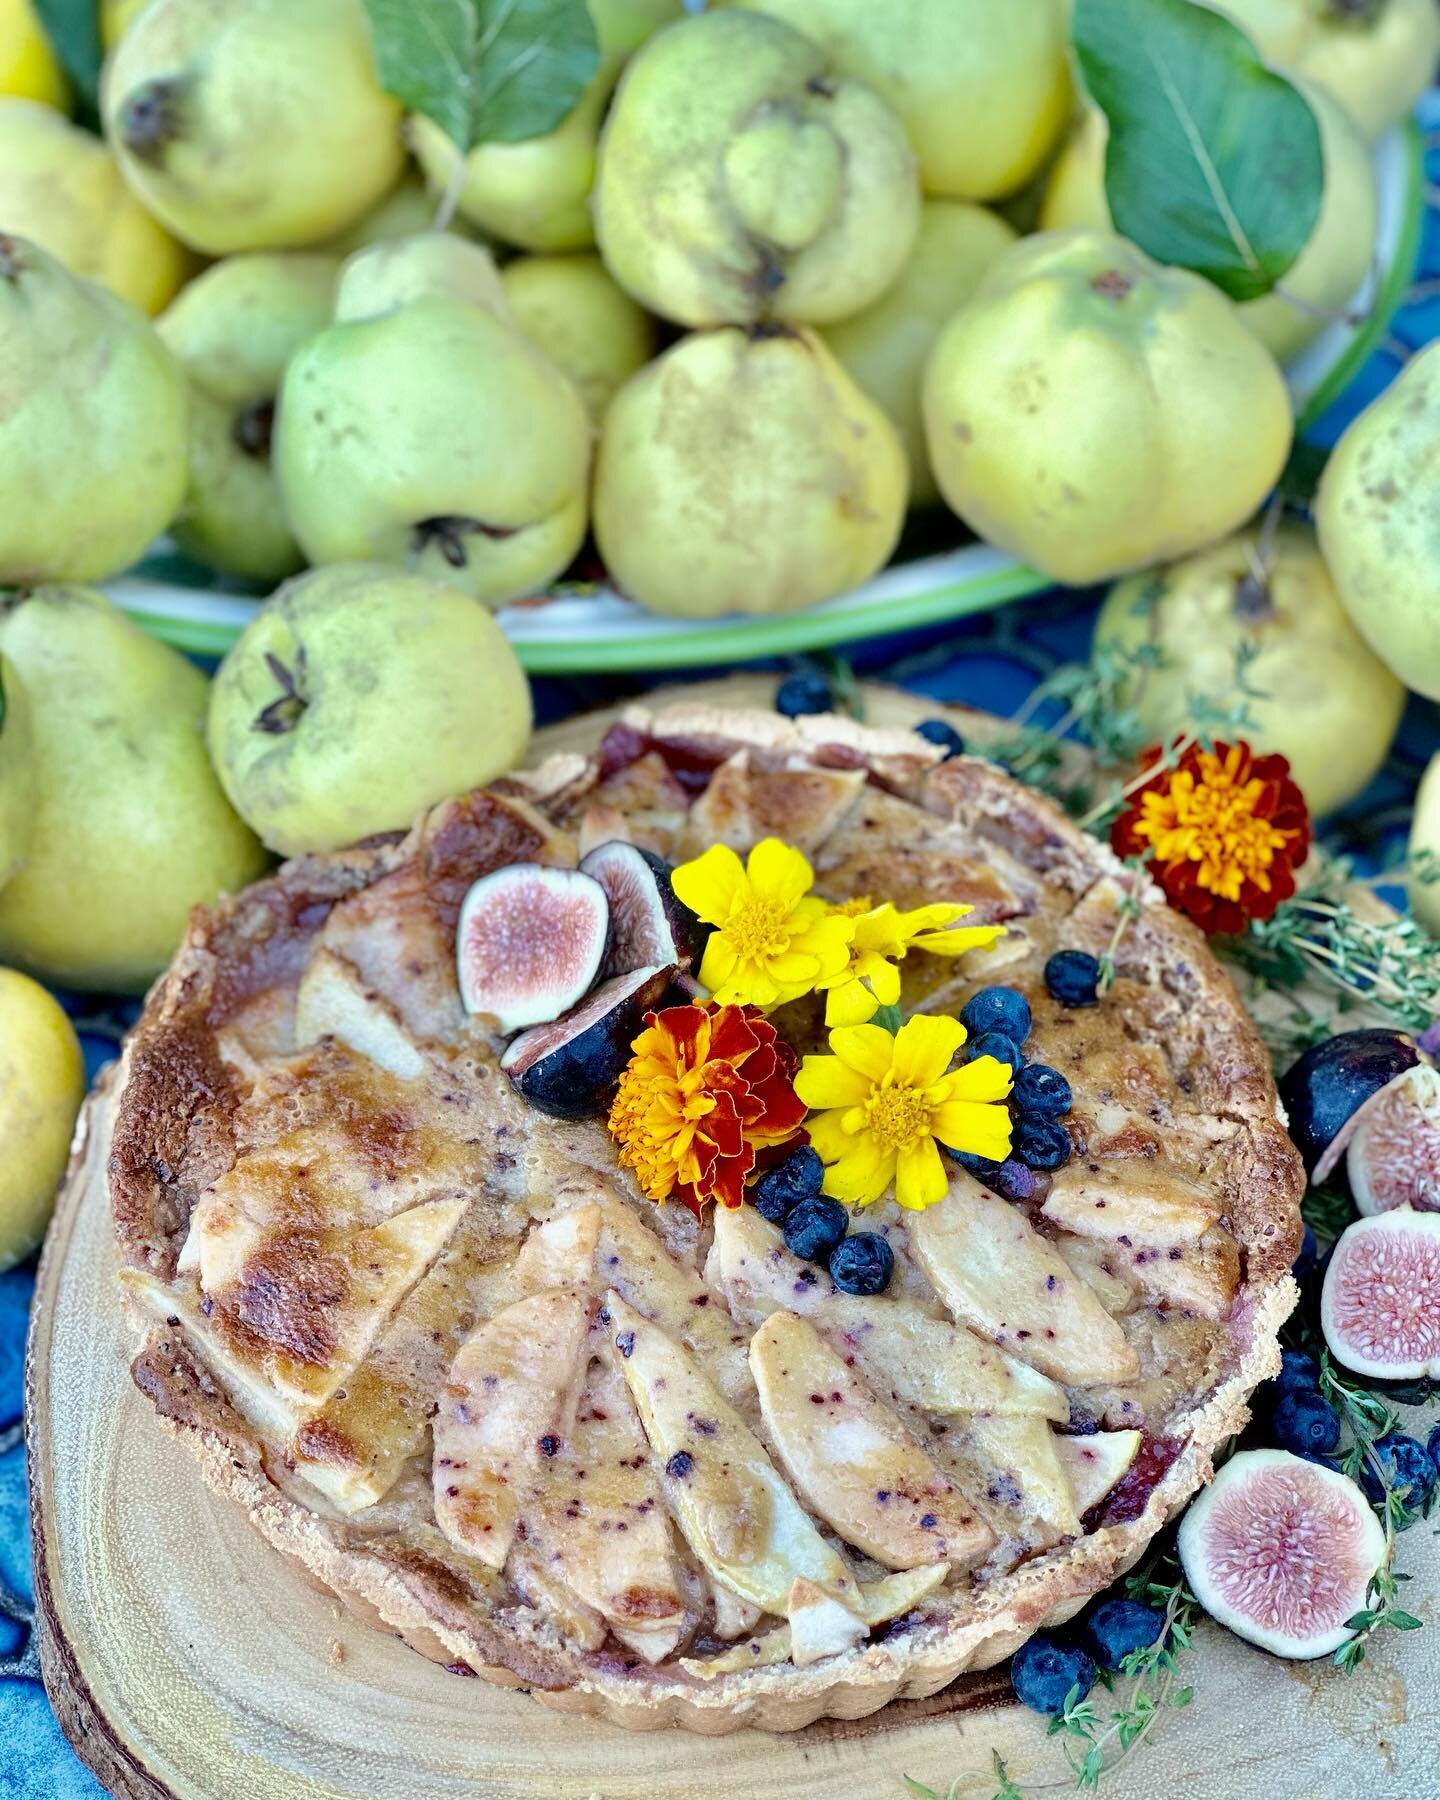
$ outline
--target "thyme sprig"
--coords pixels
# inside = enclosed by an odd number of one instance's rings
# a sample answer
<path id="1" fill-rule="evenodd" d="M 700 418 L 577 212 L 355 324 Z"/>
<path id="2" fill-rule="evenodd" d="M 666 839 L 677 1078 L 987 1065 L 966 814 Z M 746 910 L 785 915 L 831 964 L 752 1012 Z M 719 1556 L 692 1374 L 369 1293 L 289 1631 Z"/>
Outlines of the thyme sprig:
<path id="1" fill-rule="evenodd" d="M 1327 1351 L 1320 1358 L 1320 1388 L 1323 1397 L 1338 1411 L 1349 1439 L 1339 1462 L 1344 1473 L 1357 1482 L 1367 1470 L 1380 1491 L 1380 1499 L 1372 1503 L 1385 1531 L 1384 1559 L 1367 1584 L 1366 1605 L 1345 1622 L 1352 1634 L 1334 1654 L 1334 1662 L 1345 1674 L 1353 1674 L 1366 1660 L 1368 1648 L 1376 1633 L 1387 1629 L 1410 1631 L 1422 1629 L 1424 1623 L 1399 1605 L 1399 1584 L 1411 1578 L 1394 1567 L 1396 1535 L 1413 1519 L 1409 1483 L 1398 1483 L 1376 1448 L 1378 1441 L 1399 1427 L 1398 1415 L 1378 1394 L 1348 1382 L 1338 1373 Z M 1427 1516 L 1435 1499 L 1427 1496 L 1424 1510 Z"/>
<path id="2" fill-rule="evenodd" d="M 1155 1552 L 1125 1584 L 1127 1594 L 1157 1608 L 1165 1621 L 1152 1644 L 1125 1656 L 1117 1675 L 1101 1674 L 1103 1686 L 1121 1698 L 1108 1712 L 1073 1687 L 1062 1710 L 1051 1722 L 1048 1735 L 1060 1738 L 1067 1770 L 1026 1782 L 1024 1792 L 1010 1777 L 998 1752 L 992 1752 L 992 1768 L 998 1784 L 992 1800 L 1026 1800 L 1026 1795 L 1064 1788 L 1091 1793 L 1138 1745 L 1150 1738 L 1164 1714 L 1187 1707 L 1194 1697 L 1191 1686 L 1177 1686 L 1181 1657 L 1190 1648 L 1192 1630 L 1199 1608 L 1172 1549 Z M 917 1800 L 951 1800 L 975 1784 L 958 1777 L 945 1797 L 906 1776 L 906 1786 Z"/>
<path id="3" fill-rule="evenodd" d="M 1262 987 L 1288 989 L 1314 984 L 1333 993 L 1339 1010 L 1364 1002 L 1406 1030 L 1424 1030 L 1440 1012 L 1440 958 L 1435 941 L 1412 916 L 1369 918 L 1355 907 L 1355 889 L 1396 881 L 1395 871 L 1359 883 L 1349 859 L 1318 851 L 1313 856 L 1313 874 L 1303 891 L 1281 904 L 1269 919 L 1252 922 L 1243 936 L 1228 940 L 1219 947 Z"/>

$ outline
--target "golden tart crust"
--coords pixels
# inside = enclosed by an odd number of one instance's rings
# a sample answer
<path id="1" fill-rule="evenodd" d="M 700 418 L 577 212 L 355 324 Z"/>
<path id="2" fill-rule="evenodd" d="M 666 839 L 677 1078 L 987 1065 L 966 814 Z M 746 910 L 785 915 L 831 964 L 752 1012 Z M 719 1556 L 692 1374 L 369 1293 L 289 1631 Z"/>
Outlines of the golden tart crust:
<path id="1" fill-rule="evenodd" d="M 1047 999 L 1038 972 L 1057 946 L 1104 950 L 1117 922 L 1117 863 L 1047 801 L 976 757 L 950 759 L 909 732 L 684 705 L 632 709 L 588 758 L 570 753 L 434 809 L 409 832 L 290 863 L 234 900 L 200 913 L 126 1046 L 108 1170 L 123 1290 L 144 1336 L 135 1382 L 264 1537 L 365 1619 L 457 1671 L 528 1689 L 547 1705 L 638 1729 L 795 1729 L 823 1716 L 857 1717 L 1002 1660 L 1041 1625 L 1062 1623 L 1129 1566 L 1211 1472 L 1213 1451 L 1246 1422 L 1249 1392 L 1278 1367 L 1277 1330 L 1293 1304 L 1301 1165 L 1282 1128 L 1264 1047 L 1200 934 L 1151 892 L 1119 944 L 1116 983 L 1101 1008 L 1070 1012 Z M 795 1274 L 773 1229 L 747 1208 L 713 1230 L 635 1196 L 601 1127 L 535 1114 L 498 1070 L 497 1045 L 463 1017 L 452 971 L 455 917 L 472 880 L 517 860 L 571 865 L 591 844 L 621 835 L 678 861 L 720 840 L 741 849 L 774 832 L 805 849 L 829 898 L 964 899 L 1007 936 L 963 965 L 915 957 L 905 963 L 906 1006 L 948 1011 L 988 978 L 1024 987 L 1036 1012 L 1029 1052 L 1071 1077 L 1075 1155 L 1021 1213 L 955 1173 L 966 1211 L 907 1218 L 877 1207 L 898 1252 L 885 1325 L 965 1338 L 967 1380 L 992 1381 L 1009 1355 L 1049 1413 L 946 1412 L 874 1345 L 837 1407 L 862 1408 L 949 1532 L 937 1568 L 914 1567 L 915 1520 L 833 1529 L 803 1419 L 775 1432 L 755 1393 L 779 1382 L 783 1353 L 829 1356 L 848 1328 L 824 1293 L 778 1303 L 776 1286 Z M 836 1654 L 720 1589 L 653 1510 L 678 1504 L 654 1420 L 650 1440 L 611 1416 L 626 1384 L 598 1320 L 603 1302 L 708 1384 L 722 1412 L 784 1471 L 775 1502 L 827 1570 L 843 1549 L 880 1624 Z M 502 1519 L 506 1547 L 478 1554 L 456 1523 L 475 1496 L 443 1472 L 468 1440 L 464 1380 L 509 1352 L 487 1322 L 521 1299 L 541 1329 L 598 1332 L 575 1432 L 626 1471 L 597 1500 L 571 1447 Z M 966 1288 L 963 1227 L 1023 1238 L 1016 1251 L 1071 1283 L 1052 1360 Z M 998 1480 L 1014 1444 L 1081 1458 L 1095 1429 L 1145 1431 L 1135 1475 L 1077 1520 L 1070 1491 Z M 598 1536 L 625 1506 L 647 1521 L 633 1552 Z M 1093 1366 L 1062 1340 L 1078 1317 L 1098 1320 Z"/>

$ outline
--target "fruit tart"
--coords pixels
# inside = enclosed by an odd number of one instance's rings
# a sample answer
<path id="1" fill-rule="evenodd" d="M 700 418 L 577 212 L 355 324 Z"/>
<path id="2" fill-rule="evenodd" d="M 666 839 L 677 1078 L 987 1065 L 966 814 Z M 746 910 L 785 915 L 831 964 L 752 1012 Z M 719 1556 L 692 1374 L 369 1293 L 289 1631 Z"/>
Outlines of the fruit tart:
<path id="1" fill-rule="evenodd" d="M 1212 1453 L 1245 1422 L 1249 1392 L 1278 1366 L 1276 1330 L 1292 1306 L 1301 1165 L 1283 1129 L 1264 1048 L 1199 933 L 1053 805 L 986 762 L 907 731 L 681 704 L 630 711 L 597 743 L 438 806 L 409 830 L 297 861 L 195 919 L 124 1053 L 108 1171 L 122 1286 L 143 1338 L 133 1379 L 261 1534 L 366 1620 L 447 1666 L 631 1728 L 794 1729 L 822 1716 L 856 1717 L 995 1663 L 1115 1580 L 1212 1472 Z"/>

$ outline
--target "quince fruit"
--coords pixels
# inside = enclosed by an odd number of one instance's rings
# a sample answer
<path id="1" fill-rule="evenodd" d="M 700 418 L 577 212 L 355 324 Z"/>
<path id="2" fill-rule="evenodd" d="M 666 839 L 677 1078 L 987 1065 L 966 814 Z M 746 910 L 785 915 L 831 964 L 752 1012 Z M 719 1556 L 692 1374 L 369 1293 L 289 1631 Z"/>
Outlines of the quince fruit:
<path id="1" fill-rule="evenodd" d="M 567 255 L 519 257 L 506 264 L 500 276 L 512 317 L 524 336 L 575 383 L 597 428 L 616 390 L 655 354 L 657 333 L 654 320 L 611 279 L 598 255 L 579 253 Z"/>
<path id="2" fill-rule="evenodd" d="M 1287 390 L 1277 365 L 1217 289 L 1191 273 L 1160 267 L 1122 238 L 1069 231 L 1023 240 L 1001 258 L 939 337 L 927 368 L 923 400 L 931 462 L 944 499 L 975 532 L 1059 581 L 1079 586 L 1187 554 L 1233 529 L 1251 515 L 1284 466 L 1294 429 Z"/>
<path id="3" fill-rule="evenodd" d="M 1232 699 L 1243 654 L 1247 710 L 1254 722 L 1240 733 L 1260 751 L 1285 754 L 1313 815 L 1323 815 L 1349 802 L 1367 786 L 1385 759 L 1405 704 L 1405 688 L 1362 640 L 1342 606 L 1311 530 L 1297 523 L 1283 525 L 1264 559 L 1255 531 L 1242 532 L 1186 560 L 1130 578 L 1113 589 L 1096 622 L 1095 643 L 1134 650 L 1148 643 L 1161 653 L 1161 663 L 1136 674 L 1126 698 L 1158 742 L 1188 728 L 1193 698 Z"/>
<path id="4" fill-rule="evenodd" d="M 143 632 L 99 593 L 80 588 L 39 587 L 0 603 L 0 650 L 6 662 L 7 695 L 17 683 L 29 708 L 34 813 L 20 868 L 0 890 L 0 955 L 51 982 L 90 989 L 141 992 L 167 963 L 180 940 L 191 908 L 243 887 L 264 869 L 262 848 L 227 804 L 206 753 L 203 732 L 210 683 L 194 664 Z M 0 801 L 13 772 L 0 753 Z"/>
<path id="5" fill-rule="evenodd" d="M 184 249 L 157 224 L 127 187 L 105 143 L 48 106 L 24 99 L 0 99 L 0 214 L 7 230 L 40 244 L 75 274 L 101 283 L 151 316 L 164 309 L 184 280 L 190 261 Z"/>
<path id="6" fill-rule="evenodd" d="M 478 245 L 411 239 L 400 245 L 372 247 L 346 266 L 336 303 L 336 322 L 298 350 L 285 372 L 274 445 L 275 464 L 290 523 L 311 564 L 359 560 L 407 564 L 496 605 L 546 587 L 572 560 L 585 534 L 590 453 L 590 426 L 577 389 L 497 310 L 506 304 L 487 255 Z"/>
<path id="7" fill-rule="evenodd" d="M 593 523 L 602 557 L 623 592 L 654 612 L 688 617 L 795 611 L 860 584 L 887 562 L 903 523 L 906 489 L 905 455 L 895 426 L 855 384 L 815 334 L 788 327 L 732 328 L 689 336 L 639 372 L 615 395 L 605 419 L 596 466 Z"/>
<path id="8" fill-rule="evenodd" d="M 375 832 L 408 826 L 424 807 L 495 778 L 522 759 L 531 733 L 529 685 L 509 644 L 482 604 L 448 586 L 395 568 L 349 563 L 311 572 L 284 586 L 233 645 L 216 675 L 209 711 L 208 742 L 227 795 L 269 846 L 284 855 L 336 848 Z"/>
<path id="9" fill-rule="evenodd" d="M 1325 467 L 1315 505 L 1320 544 L 1341 598 L 1360 633 L 1390 669 L 1414 691 L 1440 700 L 1440 563 L 1436 557 L 1434 506 L 1436 470 L 1440 455 L 1440 346 L 1433 346 L 1409 362 L 1397 380 L 1348 427 Z"/>
<path id="10" fill-rule="evenodd" d="M 39 1247 L 51 1217 L 56 1191 L 66 1168 L 76 1118 L 86 1090 L 84 1060 L 74 1027 L 57 1001 L 34 981 L 11 969 L 0 969 L 0 1147 L 0 1270 L 8 1270 Z"/>
<path id="11" fill-rule="evenodd" d="M 90 581 L 126 568 L 171 521 L 180 503 L 186 483 L 187 397 L 184 376 L 144 316 L 109 290 L 74 277 L 44 250 L 20 238 L 0 236 L 0 584 L 18 586 L 57 580 Z"/>
<path id="12" fill-rule="evenodd" d="M 881 6 L 872 0 L 724 0 L 780 18 L 819 44 L 843 73 L 864 80 L 896 110 L 916 152 L 926 194 L 983 201 L 1014 193 L 1039 169 L 1068 117 L 1071 93 L 1067 64 L 1067 14 L 1057 0 L 895 0 Z"/>
<path id="13" fill-rule="evenodd" d="M 315 252 L 257 252 L 221 260 L 189 284 L 156 326 L 185 371 L 191 386 L 188 493 L 172 530 L 178 547 L 204 564 L 269 584 L 301 568 L 303 559 L 289 527 L 270 459 L 278 389 L 291 356 L 329 322 L 338 271 L 336 259 Z"/>
<path id="14" fill-rule="evenodd" d="M 355 222 L 395 184 L 404 163 L 400 105 L 379 87 L 363 0 L 224 0 L 151 0 L 120 39 L 105 68 L 101 95 L 105 129 L 131 187 L 175 236 L 211 255 L 313 244 Z"/>
<path id="15" fill-rule="evenodd" d="M 632 61 L 622 78 L 602 136 L 594 199 L 597 238 L 609 272 L 645 307 L 684 325 L 749 323 L 770 317 L 811 324 L 835 322 L 877 300 L 900 272 L 918 227 L 919 197 L 914 158 L 895 113 L 871 88 L 837 71 L 832 59 L 802 34 L 763 14 L 723 10 L 695 16 L 656 35 Z"/>
<path id="16" fill-rule="evenodd" d="M 69 86 L 50 41 L 31 0 L 0 0 L 0 95 L 34 100 L 61 111 L 67 110 L 70 102 Z"/>
<path id="17" fill-rule="evenodd" d="M 1016 232 L 995 214 L 964 201 L 926 200 L 915 245 L 898 279 L 878 301 L 854 316 L 823 331 L 828 346 L 865 393 L 884 409 L 901 431 L 911 472 L 911 505 L 933 504 L 940 497 L 927 452 L 921 399 L 925 367 L 937 336 L 957 310 L 972 296 L 989 267 L 1015 242 Z"/>
<path id="18" fill-rule="evenodd" d="M 1374 139 L 1406 116 L 1429 84 L 1440 55 L 1440 11 L 1432 0 L 1224 0 L 1223 7 L 1249 34 L 1268 63 L 1327 89 L 1345 108 L 1366 136 Z"/>

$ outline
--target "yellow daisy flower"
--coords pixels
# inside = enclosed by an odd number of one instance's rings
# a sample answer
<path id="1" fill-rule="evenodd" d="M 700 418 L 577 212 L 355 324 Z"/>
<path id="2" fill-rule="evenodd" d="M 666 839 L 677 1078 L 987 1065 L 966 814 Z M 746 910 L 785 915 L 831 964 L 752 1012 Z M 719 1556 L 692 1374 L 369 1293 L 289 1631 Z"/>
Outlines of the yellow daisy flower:
<path id="1" fill-rule="evenodd" d="M 839 910 L 854 919 L 854 933 L 850 943 L 848 965 L 839 976 L 819 984 L 827 993 L 825 1024 L 835 1027 L 869 1022 L 880 1007 L 899 1004 L 901 981 L 898 965 L 912 948 L 950 957 L 993 944 L 1006 930 L 1001 924 L 958 928 L 958 923 L 975 909 L 965 904 L 937 903 L 902 912 L 889 902 L 857 913 L 852 902 Z"/>
<path id="2" fill-rule="evenodd" d="M 774 837 L 757 843 L 743 866 L 734 849 L 718 845 L 672 871 L 672 890 L 699 918 L 715 927 L 707 943 L 698 978 L 720 1005 L 751 1004 L 766 1010 L 803 996 L 845 969 L 854 922 L 809 895 L 815 875 L 803 854 Z"/>
<path id="3" fill-rule="evenodd" d="M 919 1015 L 910 1018 L 894 1036 L 872 1023 L 837 1028 L 828 1033 L 832 1055 L 805 1056 L 794 1085 L 798 1096 L 817 1113 L 805 1122 L 813 1146 L 827 1166 L 823 1192 L 850 1206 L 865 1206 L 881 1198 L 892 1185 L 900 1206 L 920 1210 L 944 1198 L 950 1181 L 936 1143 L 998 1161 L 1009 1155 L 1012 1122 L 1003 1103 L 1013 1083 L 1009 1066 L 988 1055 L 955 1069 L 949 1066 L 968 1035 L 956 1018 Z"/>

